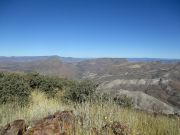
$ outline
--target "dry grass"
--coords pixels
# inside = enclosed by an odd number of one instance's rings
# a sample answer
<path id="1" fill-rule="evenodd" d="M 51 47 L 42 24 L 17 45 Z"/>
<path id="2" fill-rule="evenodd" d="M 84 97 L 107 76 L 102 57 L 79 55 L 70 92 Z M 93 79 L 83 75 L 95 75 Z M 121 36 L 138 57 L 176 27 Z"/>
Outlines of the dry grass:
<path id="1" fill-rule="evenodd" d="M 41 118 L 48 115 L 48 113 L 53 113 L 59 110 L 74 110 L 75 113 L 82 116 L 84 120 L 84 124 L 83 127 L 77 129 L 76 132 L 77 135 L 91 135 L 91 127 L 96 127 L 100 129 L 103 126 L 108 123 L 112 123 L 114 121 L 119 121 L 126 124 L 130 127 L 132 135 L 180 135 L 180 119 L 178 118 L 174 119 L 163 116 L 159 116 L 155 117 L 151 115 L 141 112 L 135 110 L 122 108 L 116 105 L 109 102 L 105 103 L 97 103 L 73 104 L 75 103 L 70 104 L 66 104 L 62 103 L 60 99 L 56 98 L 57 99 L 48 99 L 43 93 L 37 92 L 33 92 L 31 96 L 31 100 L 29 105 L 25 107 L 21 107 L 16 104 L 8 104 L 0 106 L 0 126 L 5 124 L 16 119 L 26 119 L 30 124 L 30 121 Z"/>

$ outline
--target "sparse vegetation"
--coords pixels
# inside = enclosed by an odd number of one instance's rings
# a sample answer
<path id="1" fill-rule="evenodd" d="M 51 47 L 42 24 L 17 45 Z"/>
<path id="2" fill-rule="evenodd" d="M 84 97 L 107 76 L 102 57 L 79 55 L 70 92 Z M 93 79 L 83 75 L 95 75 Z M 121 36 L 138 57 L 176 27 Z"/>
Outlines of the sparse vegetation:
<path id="1" fill-rule="evenodd" d="M 106 102 L 107 103 L 100 102 L 95 104 L 93 103 L 87 102 L 80 104 L 74 103 L 72 102 L 68 104 L 63 103 L 60 98 L 59 100 L 55 99 L 49 99 L 43 92 L 33 91 L 30 97 L 30 105 L 22 107 L 15 103 L 2 105 L 0 107 L 0 126 L 4 125 L 7 123 L 17 119 L 23 119 L 27 120 L 30 126 L 32 121 L 46 116 L 50 113 L 52 114 L 58 110 L 73 110 L 77 114 L 81 115 L 83 117 L 84 123 L 83 127 L 79 127 L 76 131 L 76 135 L 87 135 L 91 134 L 91 130 L 94 126 L 99 130 L 104 126 L 113 122 L 114 121 L 119 121 L 126 124 L 129 128 L 131 132 L 130 135 L 179 135 L 180 131 L 180 119 L 178 118 L 174 119 L 163 116 L 159 116 L 155 117 L 153 115 L 131 109 L 125 108 L 118 105 Z"/>

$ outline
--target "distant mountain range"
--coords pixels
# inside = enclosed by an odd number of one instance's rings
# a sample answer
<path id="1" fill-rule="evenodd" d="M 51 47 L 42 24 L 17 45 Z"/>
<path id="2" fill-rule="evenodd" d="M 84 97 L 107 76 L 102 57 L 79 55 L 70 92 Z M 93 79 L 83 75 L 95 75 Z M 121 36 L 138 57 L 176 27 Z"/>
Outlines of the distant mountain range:
<path id="1" fill-rule="evenodd" d="M 180 59 L 170 59 L 166 58 L 168 59 L 163 58 L 165 59 L 161 58 L 128 58 L 128 61 L 133 62 L 156 62 L 169 63 L 175 63 L 180 62 Z"/>
<path id="2" fill-rule="evenodd" d="M 165 59 L 143 58 L 74 58 L 70 57 L 50 56 L 35 56 L 13 57 L 5 57 L 1 56 L 0 59 L 0 71 L 19 72 L 33 72 L 35 71 L 41 74 L 72 78 L 73 79 L 92 79 L 99 83 L 98 91 L 101 93 L 109 93 L 113 96 L 116 96 L 120 94 L 125 93 L 133 98 L 136 103 L 136 107 L 141 109 L 148 110 L 147 107 L 148 106 L 150 111 L 154 109 L 154 105 L 158 105 L 162 107 L 164 112 L 168 113 L 174 111 L 180 113 L 179 109 L 180 109 L 180 59 Z"/>
<path id="3" fill-rule="evenodd" d="M 66 57 L 62 57 L 54 55 L 55 56 L 14 56 L 8 57 L 0 56 L 0 62 L 4 61 L 17 62 L 26 62 L 35 61 L 44 60 L 53 59 L 57 59 L 61 60 L 65 62 L 79 62 L 86 59 L 87 58 L 80 58 Z"/>
<path id="4" fill-rule="evenodd" d="M 102 58 L 81 58 L 67 57 L 63 57 L 55 55 L 53 56 L 12 56 L 8 57 L 4 56 L 0 56 L 0 62 L 4 61 L 21 62 L 27 62 L 34 61 L 45 60 L 55 58 L 60 60 L 64 62 L 69 62 L 71 63 L 76 62 L 80 62 L 85 60 L 100 59 Z M 171 63 L 175 63 L 180 62 L 180 59 L 170 59 L 166 58 L 168 59 L 158 58 L 124 58 L 126 59 L 130 62 L 158 62 Z M 121 58 L 114 58 L 117 59 L 123 59 Z M 113 57 L 112 59 L 114 59 Z"/>

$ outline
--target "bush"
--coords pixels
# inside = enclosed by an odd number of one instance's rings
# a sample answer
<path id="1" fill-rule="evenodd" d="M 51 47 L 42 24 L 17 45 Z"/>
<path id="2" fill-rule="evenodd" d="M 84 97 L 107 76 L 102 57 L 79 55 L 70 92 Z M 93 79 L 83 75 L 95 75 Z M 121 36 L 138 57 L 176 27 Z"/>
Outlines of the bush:
<path id="1" fill-rule="evenodd" d="M 54 97 L 58 98 L 57 95 L 61 95 L 63 94 L 64 99 L 74 101 L 80 103 L 87 101 L 91 101 L 95 99 L 96 98 L 95 93 L 96 87 L 97 89 L 97 84 L 93 83 L 93 82 L 88 80 L 80 81 L 71 81 L 71 80 L 54 77 L 50 77 L 38 74 L 38 73 L 19 74 L 15 73 L 1 73 L 0 76 L 0 104 L 5 103 L 12 102 L 16 100 L 22 104 L 26 104 L 30 95 L 32 91 L 34 91 L 38 90 L 48 95 L 46 96 L 51 98 Z M 63 98 L 63 97 L 59 97 L 62 98 Z"/>
<path id="2" fill-rule="evenodd" d="M 86 80 L 84 81 L 78 82 L 74 82 L 74 84 L 68 89 L 66 93 L 65 98 L 70 100 L 73 101 L 81 103 L 86 101 L 90 101 L 93 96 L 95 93 L 96 87 L 97 89 L 97 84 L 93 83 L 92 81 Z"/>
<path id="3" fill-rule="evenodd" d="M 26 79 L 27 77 L 27 81 L 29 85 L 32 89 L 37 89 L 41 90 L 41 91 L 46 93 L 49 97 L 54 97 L 55 94 L 60 90 L 62 90 L 63 85 L 65 85 L 64 81 L 62 80 L 64 79 L 53 77 L 51 77 L 40 75 L 37 73 L 28 73 Z"/>
<path id="4" fill-rule="evenodd" d="M 46 93 L 48 97 L 54 97 L 58 92 L 62 91 L 62 89 L 70 87 L 74 85 L 73 81 L 66 79 L 55 77 L 50 77 L 41 75 L 37 73 L 20 74 L 18 73 L 10 73 L 0 72 L 0 104 L 8 103 L 12 102 L 17 101 L 22 105 L 27 103 L 28 101 L 28 97 L 30 96 L 31 92 L 38 89 L 38 90 L 43 92 Z"/>
<path id="5" fill-rule="evenodd" d="M 131 98 L 126 95 L 121 95 L 117 97 L 116 97 L 113 99 L 115 103 L 123 107 L 132 107 L 133 106 L 133 102 L 132 98 Z"/>
<path id="6" fill-rule="evenodd" d="M 1 73 L 0 74 L 0 103 L 3 104 L 1 103 L 6 103 L 10 102 L 17 101 L 22 105 L 25 103 L 27 103 L 29 95 L 30 95 L 30 88 L 26 81 L 25 80 L 23 76 L 17 74 Z"/>

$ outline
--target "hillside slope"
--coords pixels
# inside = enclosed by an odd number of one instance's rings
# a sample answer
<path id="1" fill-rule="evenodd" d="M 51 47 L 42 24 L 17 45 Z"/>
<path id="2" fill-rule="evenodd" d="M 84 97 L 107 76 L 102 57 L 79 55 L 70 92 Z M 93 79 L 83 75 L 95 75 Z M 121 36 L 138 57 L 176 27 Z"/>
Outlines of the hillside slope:
<path id="1" fill-rule="evenodd" d="M 145 60 L 141 59 L 137 60 L 136 58 L 132 63 L 128 59 L 114 58 L 108 58 L 86 59 L 67 58 L 55 56 L 42 56 L 40 57 L 0 57 L 0 71 L 4 71 L 29 72 L 35 71 L 43 74 L 56 76 L 65 77 L 76 79 L 92 79 L 100 83 L 99 89 L 101 89 L 101 92 L 107 91 L 111 93 L 116 93 L 117 90 L 126 90 L 130 92 L 138 91 L 150 96 L 172 107 L 177 110 L 180 109 L 180 65 L 179 60 L 164 60 L 162 61 L 157 59 L 157 61 L 154 59 Z M 129 92 L 127 95 L 131 95 Z"/>

